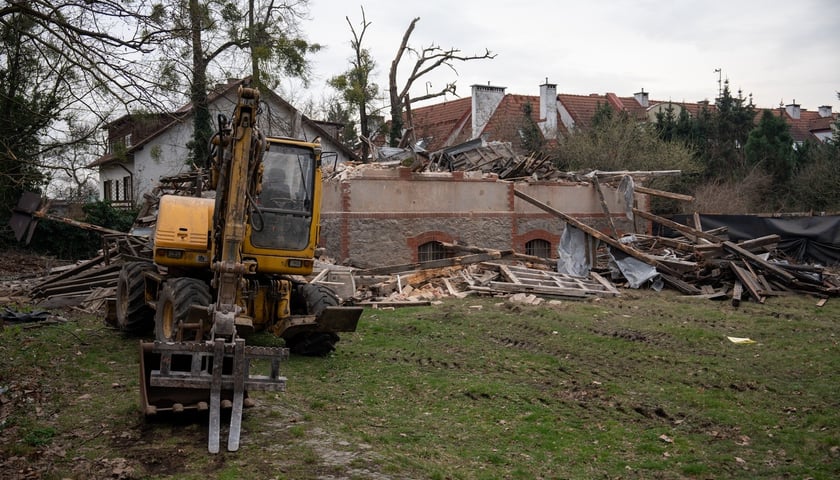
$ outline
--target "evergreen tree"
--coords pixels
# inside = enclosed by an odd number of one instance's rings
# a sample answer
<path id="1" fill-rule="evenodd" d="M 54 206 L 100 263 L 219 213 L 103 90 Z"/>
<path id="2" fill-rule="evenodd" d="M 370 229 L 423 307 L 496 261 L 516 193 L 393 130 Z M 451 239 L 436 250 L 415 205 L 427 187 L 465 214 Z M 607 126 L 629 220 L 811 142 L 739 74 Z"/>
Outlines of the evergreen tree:
<path id="1" fill-rule="evenodd" d="M 532 117 L 532 107 L 530 103 L 525 103 L 522 108 L 523 112 L 522 124 L 519 129 L 519 133 L 522 149 L 529 154 L 534 154 L 542 151 L 545 144 L 545 140 L 541 130 Z"/>
<path id="2" fill-rule="evenodd" d="M 726 80 L 721 96 L 716 103 L 716 111 L 712 114 L 710 136 L 706 137 L 708 150 L 704 159 L 707 166 L 707 171 L 710 176 L 721 178 L 734 178 L 744 174 L 747 166 L 743 149 L 746 143 L 750 131 L 754 128 L 755 108 L 751 100 L 747 104 L 740 93 L 737 97 L 733 97 L 729 89 L 728 81 Z"/>
<path id="3" fill-rule="evenodd" d="M 763 169 L 773 177 L 775 183 L 780 186 L 787 184 L 794 172 L 796 167 L 793 146 L 793 140 L 786 122 L 781 116 L 774 115 L 770 110 L 764 110 L 761 119 L 756 127 L 749 134 L 745 147 L 746 158 L 750 166 L 758 166 Z"/>
<path id="4" fill-rule="evenodd" d="M 657 111 L 655 116 L 656 120 L 655 125 L 661 139 L 668 141 L 672 141 L 676 140 L 678 135 L 677 128 L 677 117 L 673 105 L 669 102 L 665 109 Z"/>

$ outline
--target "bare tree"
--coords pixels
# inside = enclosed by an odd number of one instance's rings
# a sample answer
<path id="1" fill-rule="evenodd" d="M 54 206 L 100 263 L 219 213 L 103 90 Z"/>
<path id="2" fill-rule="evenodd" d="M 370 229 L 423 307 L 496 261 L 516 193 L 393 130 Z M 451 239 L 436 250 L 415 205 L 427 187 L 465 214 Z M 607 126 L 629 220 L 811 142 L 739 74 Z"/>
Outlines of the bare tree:
<path id="1" fill-rule="evenodd" d="M 155 34 L 109 27 L 113 25 L 138 25 L 151 17 L 136 12 L 144 10 L 139 3 L 88 0 L 84 2 L 47 2 L 42 0 L 18 1 L 12 0 L 0 7 L 0 173 L 0 217 L 4 217 L 23 191 L 43 189 L 50 175 L 45 168 L 61 149 L 84 144 L 93 134 L 104 119 L 102 101 L 112 104 L 115 100 L 129 103 L 143 97 L 146 85 L 138 75 L 134 75 L 131 63 L 117 53 L 141 54 L 147 49 Z M 71 125 L 87 125 L 73 136 L 68 134 Z"/>
<path id="2" fill-rule="evenodd" d="M 403 136 L 404 125 L 408 132 L 412 132 L 411 103 L 422 101 L 442 96 L 448 93 L 455 94 L 456 86 L 454 82 L 448 83 L 441 89 L 415 98 L 410 98 L 410 90 L 414 83 L 429 73 L 443 66 L 450 68 L 457 74 L 457 70 L 453 66 L 455 61 L 464 61 L 484 59 L 493 59 L 496 55 L 486 48 L 484 54 L 462 55 L 461 50 L 454 48 L 444 49 L 437 45 L 432 44 L 418 51 L 412 48 L 407 44 L 420 17 L 416 17 L 411 22 L 404 34 L 396 55 L 391 64 L 389 75 L 390 110 L 391 118 L 390 146 L 399 146 Z M 398 68 L 403 56 L 406 51 L 414 53 L 417 57 L 408 78 L 404 82 L 402 88 L 398 87 L 397 76 Z M 403 123 L 403 111 L 405 111 L 405 123 Z"/>
<path id="3" fill-rule="evenodd" d="M 331 78 L 328 82 L 331 86 L 340 92 L 344 100 L 358 110 L 361 135 L 363 139 L 361 146 L 361 157 L 363 161 L 367 161 L 369 152 L 370 126 L 369 115 L 372 101 L 378 94 L 379 90 L 378 86 L 370 81 L 370 77 L 375 67 L 375 63 L 368 49 L 362 47 L 365 34 L 371 23 L 366 20 L 364 9 L 362 8 L 361 28 L 358 32 L 347 16 L 346 19 L 351 31 L 353 38 L 350 43 L 355 55 L 350 59 L 350 69 L 343 74 Z"/>
<path id="4" fill-rule="evenodd" d="M 79 203 L 85 203 L 95 196 L 97 191 L 97 172 L 86 167 L 96 158 L 95 151 L 102 148 L 100 140 L 87 124 L 72 121 L 66 124 L 68 141 L 63 142 L 60 146 L 45 153 L 42 168 L 47 174 L 49 182 L 47 189 L 48 195 Z"/>
<path id="5" fill-rule="evenodd" d="M 15 29 L 22 39 L 32 43 L 34 54 L 39 62 L 52 66 L 60 64 L 73 71 L 74 75 L 64 80 L 76 107 L 98 116 L 102 110 L 102 103 L 120 102 L 126 105 L 136 103 L 155 104 L 153 90 L 149 87 L 155 83 L 153 73 L 140 68 L 139 56 L 150 53 L 164 32 L 155 27 L 163 9 L 147 0 L 65 0 L 61 1 L 37 0 L 7 0 L 6 5 L 0 8 L 0 22 L 6 29 Z"/>

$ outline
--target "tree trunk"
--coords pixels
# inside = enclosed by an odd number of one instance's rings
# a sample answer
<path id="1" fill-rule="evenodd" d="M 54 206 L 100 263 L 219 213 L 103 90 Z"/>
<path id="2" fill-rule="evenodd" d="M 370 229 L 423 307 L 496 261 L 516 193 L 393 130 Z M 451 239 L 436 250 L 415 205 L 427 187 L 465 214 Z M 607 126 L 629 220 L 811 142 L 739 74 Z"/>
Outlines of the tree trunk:
<path id="1" fill-rule="evenodd" d="M 250 46 L 251 62 L 252 63 L 251 86 L 258 89 L 262 89 L 261 77 L 259 61 L 256 52 L 259 46 L 255 37 L 254 12 L 254 0 L 248 0 L 248 38 Z"/>
<path id="2" fill-rule="evenodd" d="M 192 153 L 192 161 L 197 165 L 204 166 L 208 160 L 209 152 L 209 142 L 212 135 L 212 129 L 207 96 L 207 88 L 206 63 L 202 45 L 200 4 L 198 0 L 189 0 L 193 69 L 193 75 L 190 96 L 193 108 L 193 124 L 194 128 L 193 137 L 190 148 Z"/>

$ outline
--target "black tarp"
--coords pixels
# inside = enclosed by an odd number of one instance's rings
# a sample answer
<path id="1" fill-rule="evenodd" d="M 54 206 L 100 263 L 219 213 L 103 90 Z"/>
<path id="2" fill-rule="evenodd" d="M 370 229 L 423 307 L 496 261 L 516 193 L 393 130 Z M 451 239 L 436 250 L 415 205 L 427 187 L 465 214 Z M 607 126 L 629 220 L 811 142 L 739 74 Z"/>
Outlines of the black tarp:
<path id="1" fill-rule="evenodd" d="M 780 236 L 779 249 L 799 263 L 815 263 L 823 265 L 840 265 L 840 215 L 775 217 L 752 215 L 721 215 L 699 214 L 703 231 L 727 226 L 727 235 L 730 240 L 737 242 L 775 234 Z M 694 226 L 693 215 L 676 215 L 669 218 L 674 221 L 689 226 Z M 680 236 L 678 232 L 669 231 L 654 222 L 654 234 L 664 236 Z"/>

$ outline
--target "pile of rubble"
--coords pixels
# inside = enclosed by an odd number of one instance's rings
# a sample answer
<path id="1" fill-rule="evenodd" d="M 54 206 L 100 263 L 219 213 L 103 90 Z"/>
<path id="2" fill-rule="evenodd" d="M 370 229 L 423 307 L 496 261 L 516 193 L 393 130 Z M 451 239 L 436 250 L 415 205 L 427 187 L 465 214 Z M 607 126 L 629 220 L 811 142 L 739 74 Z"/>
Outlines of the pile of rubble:
<path id="1" fill-rule="evenodd" d="M 502 251 L 449 244 L 442 244 L 448 252 L 457 252 L 461 255 L 436 260 L 353 271 L 355 286 L 352 301 L 355 305 L 370 306 L 390 306 L 427 305 L 436 300 L 446 297 L 463 298 L 472 295 L 510 296 L 520 294 L 551 298 L 580 299 L 595 297 L 617 296 L 619 292 L 612 283 L 594 271 L 585 276 L 573 276 L 557 272 L 546 259 L 517 254 L 511 251 Z M 326 264 L 325 269 L 329 270 L 332 266 Z"/>

